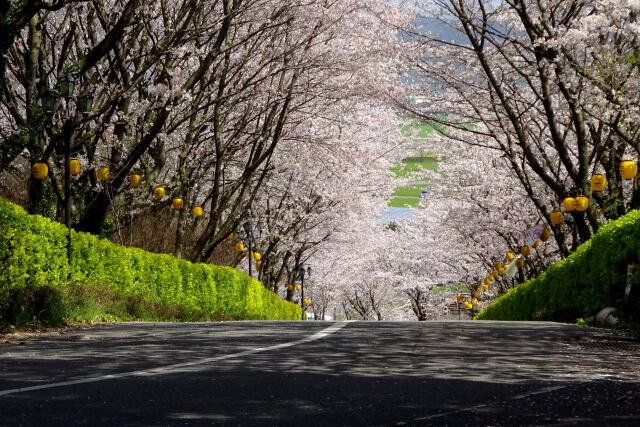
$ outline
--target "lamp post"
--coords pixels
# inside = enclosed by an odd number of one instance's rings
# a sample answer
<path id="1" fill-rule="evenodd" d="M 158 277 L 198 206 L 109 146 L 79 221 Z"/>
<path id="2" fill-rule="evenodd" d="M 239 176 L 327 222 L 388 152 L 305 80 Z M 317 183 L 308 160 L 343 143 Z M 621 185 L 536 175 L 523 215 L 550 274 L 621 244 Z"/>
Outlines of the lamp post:
<path id="1" fill-rule="evenodd" d="M 294 269 L 294 278 L 299 278 L 301 285 L 301 297 L 300 302 L 302 310 L 302 320 L 305 320 L 305 312 L 304 283 L 305 275 L 310 277 L 311 273 L 311 267 L 304 268 L 304 263 L 299 263 Z"/>
<path id="2" fill-rule="evenodd" d="M 70 113 L 70 100 L 74 100 L 76 107 L 76 112 L 80 112 L 85 117 L 91 112 L 94 98 L 90 93 L 86 92 L 74 98 L 75 84 L 75 80 L 72 75 L 64 75 L 59 84 L 60 92 L 49 89 L 45 91 L 42 101 L 42 105 L 46 114 L 51 118 L 59 106 L 58 100 L 63 97 L 65 101 L 65 108 L 63 129 L 64 173 L 64 195 L 65 217 L 65 225 L 68 229 L 67 242 L 67 257 L 70 266 L 71 264 L 71 167 L 70 163 L 71 147 L 71 142 L 76 126 L 74 118 Z"/>
<path id="3" fill-rule="evenodd" d="M 252 277 L 252 263 L 253 253 L 254 237 L 253 233 L 254 225 L 251 213 L 250 211 L 246 211 L 244 216 L 246 221 L 243 224 L 243 228 L 245 232 L 246 239 L 248 247 L 249 276 Z M 258 219 L 256 226 L 261 236 L 264 225 L 262 221 Z"/>

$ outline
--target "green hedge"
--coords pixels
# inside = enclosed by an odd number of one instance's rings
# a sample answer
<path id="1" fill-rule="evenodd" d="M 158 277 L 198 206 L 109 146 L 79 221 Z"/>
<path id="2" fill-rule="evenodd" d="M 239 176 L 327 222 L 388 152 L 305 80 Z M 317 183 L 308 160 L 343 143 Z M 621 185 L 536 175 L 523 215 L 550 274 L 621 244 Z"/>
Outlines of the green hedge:
<path id="1" fill-rule="evenodd" d="M 565 259 L 551 266 L 539 276 L 520 285 L 506 293 L 475 317 L 480 320 L 553 320 L 574 322 L 577 318 L 593 316 L 604 307 L 612 306 L 620 309 L 632 320 L 637 321 L 639 311 L 640 268 L 636 268 L 631 278 L 632 289 L 629 296 L 624 295 L 627 279 L 627 264 L 640 261 L 640 210 L 632 212 L 604 226 L 587 242 Z"/>
<path id="2" fill-rule="evenodd" d="M 136 248 L 123 247 L 89 234 L 72 232 L 71 283 L 104 285 L 123 295 L 141 297 L 149 302 L 172 305 L 182 309 L 216 314 L 223 318 L 236 319 L 302 319 L 301 307 L 285 301 L 245 274 L 233 268 L 206 264 L 195 264 L 167 255 L 150 253 Z M 17 288 L 46 286 L 56 288 L 68 286 L 69 269 L 66 254 L 67 230 L 63 225 L 36 215 L 30 216 L 20 207 L 0 198 L 0 292 L 5 296 Z"/>

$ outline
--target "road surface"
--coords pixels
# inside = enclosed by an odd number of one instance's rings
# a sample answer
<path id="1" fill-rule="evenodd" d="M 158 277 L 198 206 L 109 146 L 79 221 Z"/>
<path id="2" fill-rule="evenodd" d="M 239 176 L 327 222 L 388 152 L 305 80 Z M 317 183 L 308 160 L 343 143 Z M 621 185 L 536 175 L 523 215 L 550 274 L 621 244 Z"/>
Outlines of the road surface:
<path id="1" fill-rule="evenodd" d="M 110 426 L 177 425 L 318 426 L 455 425 L 640 425 L 640 342 L 605 331 L 553 323 L 459 322 L 451 321 L 414 323 L 340 322 L 247 322 L 171 324 L 142 323 L 106 324 L 30 336 L 6 337 L 0 344 L 0 425 L 106 425 Z"/>

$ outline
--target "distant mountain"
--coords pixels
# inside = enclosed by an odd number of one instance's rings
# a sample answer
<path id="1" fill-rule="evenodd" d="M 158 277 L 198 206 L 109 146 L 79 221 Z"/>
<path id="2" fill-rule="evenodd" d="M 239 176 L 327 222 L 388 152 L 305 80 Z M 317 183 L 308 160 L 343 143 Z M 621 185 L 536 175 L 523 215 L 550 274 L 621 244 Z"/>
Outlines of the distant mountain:
<path id="1" fill-rule="evenodd" d="M 438 38 L 444 40 L 461 44 L 466 44 L 468 41 L 465 35 L 451 28 L 436 18 L 425 16 L 420 16 L 415 23 L 415 30 L 422 34 L 430 33 L 432 37 Z"/>

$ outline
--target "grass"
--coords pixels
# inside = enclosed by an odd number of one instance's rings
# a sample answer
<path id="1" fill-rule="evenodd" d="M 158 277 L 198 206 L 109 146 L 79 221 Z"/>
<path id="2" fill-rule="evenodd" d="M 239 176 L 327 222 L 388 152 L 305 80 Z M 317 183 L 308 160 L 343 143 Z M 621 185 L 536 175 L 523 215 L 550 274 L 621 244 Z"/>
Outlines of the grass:
<path id="1" fill-rule="evenodd" d="M 408 187 L 400 187 L 395 190 L 393 194 L 394 197 L 420 197 L 425 189 L 429 188 L 429 184 L 423 184 L 421 185 L 416 185 Z"/>
<path id="2" fill-rule="evenodd" d="M 395 197 L 389 201 L 388 206 L 398 208 L 408 208 L 406 207 L 419 208 L 420 206 L 420 201 L 419 199 Z"/>
<path id="3" fill-rule="evenodd" d="M 59 326 L 77 323 L 87 323 L 121 321 L 203 321 L 238 320 L 232 317 L 225 317 L 220 315 L 185 309 L 174 305 L 146 301 L 142 297 L 125 295 L 102 285 L 82 285 L 74 284 L 64 288 L 44 286 L 32 286 L 11 289 L 3 300 L 0 309 L 0 331 L 27 329 L 37 329 L 43 327 Z"/>
<path id="4" fill-rule="evenodd" d="M 428 155 L 419 157 L 411 157 L 404 159 L 402 163 L 391 168 L 391 172 L 397 177 L 408 177 L 412 175 L 417 175 L 416 179 L 428 180 L 428 178 L 420 177 L 420 172 L 427 170 L 437 171 L 437 158 L 433 155 Z M 420 197 L 423 190 L 430 186 L 427 184 L 416 184 L 408 186 L 396 188 L 387 205 L 391 207 L 404 208 L 409 207 L 418 208 L 420 203 L 419 199 L 413 197 Z"/>

